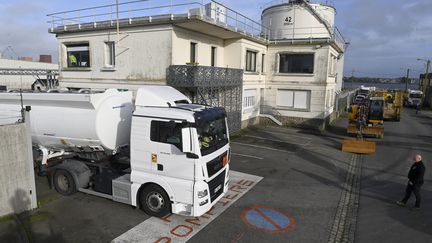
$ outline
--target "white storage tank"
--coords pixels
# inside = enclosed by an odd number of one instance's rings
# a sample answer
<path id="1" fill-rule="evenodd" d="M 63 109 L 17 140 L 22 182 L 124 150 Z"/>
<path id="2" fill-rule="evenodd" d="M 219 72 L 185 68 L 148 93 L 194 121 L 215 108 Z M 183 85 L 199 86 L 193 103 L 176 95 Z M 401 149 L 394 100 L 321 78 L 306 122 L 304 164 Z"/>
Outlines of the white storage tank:
<path id="1" fill-rule="evenodd" d="M 24 106 L 31 106 L 30 116 L 32 131 L 32 143 L 51 148 L 69 148 L 77 146 L 87 146 L 110 151 L 114 150 L 121 146 L 129 144 L 131 120 L 133 111 L 132 96 L 132 92 L 120 92 L 114 89 L 110 89 L 102 93 L 92 93 L 88 94 L 78 93 L 22 93 Z M 5 112 L 18 111 L 21 106 L 21 102 L 20 93 L 0 93 L 0 112 Z"/>
<path id="2" fill-rule="evenodd" d="M 271 6 L 263 10 L 262 15 L 262 24 L 270 29 L 270 33 L 265 33 L 269 35 L 271 40 L 298 39 L 321 38 L 330 38 L 331 36 L 325 25 L 321 20 L 326 21 L 329 27 L 333 30 L 334 26 L 336 10 L 333 6 L 323 4 L 307 3 L 300 1 L 291 1 Z M 320 18 L 315 15 L 316 13 Z"/>

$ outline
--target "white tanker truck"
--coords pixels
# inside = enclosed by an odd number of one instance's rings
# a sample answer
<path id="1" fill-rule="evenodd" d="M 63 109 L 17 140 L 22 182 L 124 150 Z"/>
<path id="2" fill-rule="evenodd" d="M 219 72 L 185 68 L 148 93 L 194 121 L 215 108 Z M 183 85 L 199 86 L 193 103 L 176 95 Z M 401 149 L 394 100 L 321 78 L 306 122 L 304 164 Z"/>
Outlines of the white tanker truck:
<path id="1" fill-rule="evenodd" d="M 188 98 L 174 88 L 166 86 L 145 86 L 137 91 L 134 106 L 131 92 L 121 92 L 111 89 L 101 93 L 22 93 L 22 102 L 24 106 L 31 106 L 30 118 L 32 130 L 32 139 L 34 147 L 40 154 L 38 162 L 45 170 L 56 190 L 63 195 L 70 195 L 78 191 L 106 198 L 139 207 L 149 215 L 161 217 L 171 212 L 189 216 L 200 216 L 209 210 L 228 190 L 230 150 L 226 114 L 223 108 L 192 104 Z M 2 92 L 0 96 L 0 112 L 21 109 L 21 94 Z"/>

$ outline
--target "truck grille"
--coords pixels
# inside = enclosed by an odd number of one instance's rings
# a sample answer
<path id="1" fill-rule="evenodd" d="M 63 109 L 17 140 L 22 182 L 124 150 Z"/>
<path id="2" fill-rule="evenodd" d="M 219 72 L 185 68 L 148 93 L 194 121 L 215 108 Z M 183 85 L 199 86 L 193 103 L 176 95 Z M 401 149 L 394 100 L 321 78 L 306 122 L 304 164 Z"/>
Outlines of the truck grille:
<path id="1" fill-rule="evenodd" d="M 224 190 L 225 178 L 225 176 L 226 170 L 225 170 L 221 173 L 215 178 L 209 182 L 208 182 L 210 193 L 211 202 L 212 202 L 222 194 Z"/>
<path id="2" fill-rule="evenodd" d="M 223 161 L 222 163 L 223 157 L 227 154 L 225 153 L 217 157 L 211 161 L 207 163 L 207 167 L 208 177 L 212 177 L 215 174 L 222 169 L 223 165 Z"/>

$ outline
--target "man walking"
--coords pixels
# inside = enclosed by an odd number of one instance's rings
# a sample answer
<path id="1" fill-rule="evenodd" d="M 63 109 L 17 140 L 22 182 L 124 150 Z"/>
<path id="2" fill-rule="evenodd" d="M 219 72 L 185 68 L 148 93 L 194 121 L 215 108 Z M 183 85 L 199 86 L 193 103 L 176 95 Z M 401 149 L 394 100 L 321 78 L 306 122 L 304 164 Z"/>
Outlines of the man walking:
<path id="1" fill-rule="evenodd" d="M 408 178 L 409 180 L 408 184 L 406 188 L 406 192 L 405 196 L 401 201 L 397 201 L 396 203 L 401 206 L 406 206 L 406 204 L 412 193 L 413 192 L 416 198 L 415 206 L 415 210 L 420 208 L 421 198 L 420 189 L 424 182 L 425 167 L 422 161 L 422 156 L 418 154 L 418 155 L 415 156 L 415 161 L 413 165 L 412 165 L 408 174 Z"/>

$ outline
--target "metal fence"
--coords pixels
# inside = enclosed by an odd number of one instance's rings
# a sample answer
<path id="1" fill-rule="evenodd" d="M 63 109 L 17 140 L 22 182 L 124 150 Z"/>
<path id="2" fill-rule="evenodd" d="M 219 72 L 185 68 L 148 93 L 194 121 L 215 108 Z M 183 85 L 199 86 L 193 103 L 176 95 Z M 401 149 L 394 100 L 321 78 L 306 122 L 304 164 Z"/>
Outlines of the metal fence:
<path id="1" fill-rule="evenodd" d="M 356 90 L 344 90 L 346 91 L 341 91 L 341 93 L 336 94 L 335 99 L 335 111 L 339 113 L 340 114 L 345 112 L 350 105 L 353 98 L 355 96 Z"/>
<path id="2" fill-rule="evenodd" d="M 242 97 L 243 69 L 222 68 L 202 66 L 186 65 L 173 65 L 169 67 L 168 74 L 168 85 L 175 87 L 189 97 L 194 103 L 205 104 L 213 106 L 219 106 L 224 107 L 227 113 L 230 132 L 238 132 L 241 128 Z"/>

